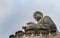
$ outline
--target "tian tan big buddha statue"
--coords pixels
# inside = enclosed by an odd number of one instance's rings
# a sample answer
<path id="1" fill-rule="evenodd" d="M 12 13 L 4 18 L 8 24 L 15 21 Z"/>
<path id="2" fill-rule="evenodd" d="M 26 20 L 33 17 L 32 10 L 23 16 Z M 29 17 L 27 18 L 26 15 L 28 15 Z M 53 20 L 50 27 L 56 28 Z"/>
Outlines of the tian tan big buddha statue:
<path id="1" fill-rule="evenodd" d="M 37 23 L 32 22 L 28 22 L 27 25 L 28 26 L 25 26 L 21 27 L 25 30 L 23 31 L 20 30 L 15 33 L 15 35 L 13 35 L 13 34 L 8 37 L 11 38 L 60 38 L 60 33 L 59 33 L 55 24 L 52 19 L 48 16 L 43 16 L 42 12 L 38 11 L 36 11 L 33 15 L 33 16 Z"/>

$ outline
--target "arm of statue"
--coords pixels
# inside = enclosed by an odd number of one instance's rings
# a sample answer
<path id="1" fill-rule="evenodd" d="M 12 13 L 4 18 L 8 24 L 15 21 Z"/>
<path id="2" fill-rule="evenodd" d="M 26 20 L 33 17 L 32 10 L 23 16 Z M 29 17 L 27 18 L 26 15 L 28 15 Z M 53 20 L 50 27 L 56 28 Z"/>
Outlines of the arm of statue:
<path id="1" fill-rule="evenodd" d="M 44 24 L 46 24 L 50 25 L 51 30 L 52 29 L 55 29 L 57 32 L 57 28 L 55 24 L 49 16 L 45 16 L 43 19 Z"/>

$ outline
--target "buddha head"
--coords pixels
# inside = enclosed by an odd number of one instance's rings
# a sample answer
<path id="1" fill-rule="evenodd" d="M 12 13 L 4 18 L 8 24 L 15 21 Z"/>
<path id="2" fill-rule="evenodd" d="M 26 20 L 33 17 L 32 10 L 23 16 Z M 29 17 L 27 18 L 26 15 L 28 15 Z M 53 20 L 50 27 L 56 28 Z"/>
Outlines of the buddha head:
<path id="1" fill-rule="evenodd" d="M 43 15 L 40 11 L 36 11 L 33 15 L 33 16 L 37 22 L 38 21 L 43 17 Z"/>

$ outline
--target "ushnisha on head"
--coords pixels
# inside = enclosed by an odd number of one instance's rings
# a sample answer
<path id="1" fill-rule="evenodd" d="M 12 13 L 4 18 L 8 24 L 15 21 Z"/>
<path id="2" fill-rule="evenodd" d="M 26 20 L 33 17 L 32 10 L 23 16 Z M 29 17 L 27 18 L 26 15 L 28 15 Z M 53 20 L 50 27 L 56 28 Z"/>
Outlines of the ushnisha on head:
<path id="1" fill-rule="evenodd" d="M 37 22 L 38 21 L 43 17 L 43 15 L 40 11 L 36 11 L 33 15 L 33 16 Z"/>

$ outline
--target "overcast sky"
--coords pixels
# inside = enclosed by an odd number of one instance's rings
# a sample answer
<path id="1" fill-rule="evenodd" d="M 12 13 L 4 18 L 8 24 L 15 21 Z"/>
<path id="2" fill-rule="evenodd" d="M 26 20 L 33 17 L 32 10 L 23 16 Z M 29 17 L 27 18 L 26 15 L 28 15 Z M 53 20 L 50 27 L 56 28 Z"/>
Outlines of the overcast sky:
<path id="1" fill-rule="evenodd" d="M 25 26 L 27 22 L 33 21 L 31 22 L 36 22 L 33 17 L 33 13 L 36 11 L 40 11 L 45 15 L 43 16 L 47 15 L 50 16 L 55 23 L 59 31 L 60 31 L 60 25 L 59 27 L 60 23 L 60 0 L 0 0 L 0 38 L 9 38 L 9 35 L 14 34 L 16 31 L 21 30 L 22 30 L 22 26 Z"/>

